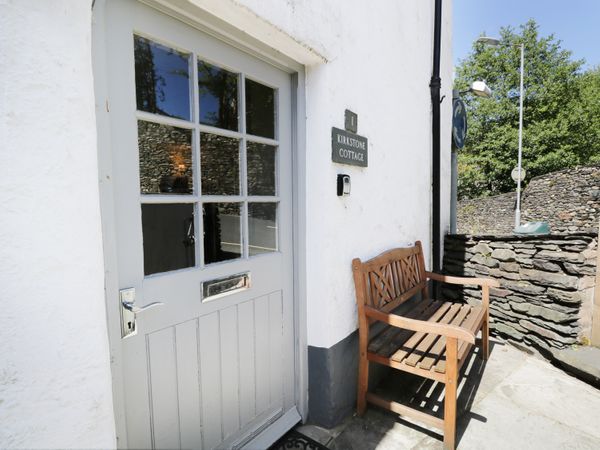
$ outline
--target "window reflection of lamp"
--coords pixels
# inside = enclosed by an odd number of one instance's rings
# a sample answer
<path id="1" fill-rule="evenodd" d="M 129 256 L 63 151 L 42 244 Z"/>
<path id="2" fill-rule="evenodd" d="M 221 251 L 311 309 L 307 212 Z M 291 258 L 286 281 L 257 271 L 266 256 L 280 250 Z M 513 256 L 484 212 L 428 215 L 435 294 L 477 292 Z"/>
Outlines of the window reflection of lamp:
<path id="1" fill-rule="evenodd" d="M 170 166 L 169 173 L 162 176 L 160 183 L 160 191 L 167 193 L 191 193 L 191 187 L 186 172 L 189 165 L 185 163 L 191 156 L 190 146 L 187 144 L 173 144 L 168 146 L 168 151 Z"/>

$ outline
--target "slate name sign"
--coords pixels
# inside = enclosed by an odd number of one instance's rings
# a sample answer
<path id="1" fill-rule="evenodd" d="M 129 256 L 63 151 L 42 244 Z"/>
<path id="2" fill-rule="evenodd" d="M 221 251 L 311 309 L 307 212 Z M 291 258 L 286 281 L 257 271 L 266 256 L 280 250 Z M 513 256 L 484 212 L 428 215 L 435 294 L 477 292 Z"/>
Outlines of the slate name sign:
<path id="1" fill-rule="evenodd" d="M 337 163 L 364 167 L 368 167 L 368 141 L 365 137 L 336 128 L 332 126 L 332 161 Z"/>

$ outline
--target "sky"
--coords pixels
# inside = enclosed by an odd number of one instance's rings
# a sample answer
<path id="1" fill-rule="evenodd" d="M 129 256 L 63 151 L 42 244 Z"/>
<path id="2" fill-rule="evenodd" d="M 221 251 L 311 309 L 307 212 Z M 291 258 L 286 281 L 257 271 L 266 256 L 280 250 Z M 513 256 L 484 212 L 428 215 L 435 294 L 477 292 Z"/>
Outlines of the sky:
<path id="1" fill-rule="evenodd" d="M 586 59 L 584 69 L 600 65 L 600 0 L 453 0 L 453 55 L 455 65 L 470 52 L 472 43 L 482 33 L 495 37 L 499 36 L 500 27 L 509 25 L 516 28 L 531 18 L 535 19 L 540 27 L 540 35 L 546 36 L 552 33 L 562 41 L 562 48 L 571 50 L 576 59 Z"/>

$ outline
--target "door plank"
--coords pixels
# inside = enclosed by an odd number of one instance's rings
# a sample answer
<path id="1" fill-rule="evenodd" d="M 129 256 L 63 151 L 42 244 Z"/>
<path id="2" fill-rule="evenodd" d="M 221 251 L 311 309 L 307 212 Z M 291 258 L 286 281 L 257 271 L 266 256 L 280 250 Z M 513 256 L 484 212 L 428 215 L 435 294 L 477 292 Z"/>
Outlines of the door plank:
<path id="1" fill-rule="evenodd" d="M 175 330 L 173 326 L 147 335 L 147 344 L 149 360 L 152 413 L 153 448 L 180 448 L 178 400 L 177 385 L 177 377 L 175 339 Z"/>
<path id="2" fill-rule="evenodd" d="M 181 448 L 202 449 L 202 428 L 200 406 L 201 405 L 199 379 L 198 342 L 197 340 L 198 320 L 191 320 L 176 326 L 175 331 L 177 366 L 177 379 L 180 425 Z"/>
<path id="3" fill-rule="evenodd" d="M 278 408 L 283 407 L 283 375 L 282 371 L 284 362 L 282 352 L 283 330 L 282 303 L 282 298 L 281 291 L 269 294 L 269 326 L 270 362 L 270 391 L 271 407 Z"/>
<path id="4" fill-rule="evenodd" d="M 256 393 L 256 415 L 260 414 L 264 412 L 268 409 L 270 402 L 270 363 L 269 340 L 269 300 L 268 295 L 255 299 L 254 310 L 255 308 L 255 366 L 256 372 L 255 381 L 256 385 L 255 389 Z"/>
<path id="5" fill-rule="evenodd" d="M 199 326 L 200 367 L 201 381 L 202 411 L 203 435 L 203 448 L 211 449 L 217 446 L 223 439 L 221 400 L 221 380 L 219 322 L 218 313 L 213 313 L 199 317 Z"/>
<path id="6" fill-rule="evenodd" d="M 237 309 L 236 305 L 222 310 L 219 312 L 220 325 L 221 361 L 222 403 L 223 426 L 224 440 L 240 429 L 240 410 L 238 390 L 239 388 L 239 370 L 237 324 L 238 324 Z"/>
<path id="7" fill-rule="evenodd" d="M 255 392 L 255 364 L 254 331 L 255 327 L 254 318 L 254 305 L 252 301 L 248 301 L 238 305 L 238 315 L 239 331 L 238 335 L 239 355 L 240 406 L 240 426 L 244 426 L 256 417 Z"/>

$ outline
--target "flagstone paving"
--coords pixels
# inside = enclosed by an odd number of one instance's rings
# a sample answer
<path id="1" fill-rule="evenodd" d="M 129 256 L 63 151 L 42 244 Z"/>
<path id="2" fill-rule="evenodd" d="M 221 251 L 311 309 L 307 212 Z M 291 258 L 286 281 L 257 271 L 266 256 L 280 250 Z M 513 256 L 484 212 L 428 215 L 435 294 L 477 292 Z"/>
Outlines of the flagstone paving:
<path id="1" fill-rule="evenodd" d="M 600 449 L 600 390 L 593 387 L 569 375 L 536 356 L 530 355 L 500 341 L 494 340 L 489 362 L 484 365 L 477 353 L 473 354 L 465 371 L 470 376 L 462 377 L 459 395 L 459 406 L 462 410 L 458 424 L 457 440 L 459 449 Z M 364 418 L 352 417 L 335 429 L 329 430 L 310 425 L 301 426 L 298 430 L 334 450 L 405 449 L 443 449 L 441 437 L 436 430 L 410 423 L 392 413 L 370 406 Z M 380 384 L 380 394 L 399 401 L 424 408 L 440 416 L 444 410 L 441 386 L 406 374 L 393 372 Z"/>

